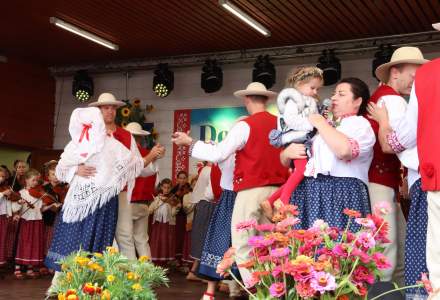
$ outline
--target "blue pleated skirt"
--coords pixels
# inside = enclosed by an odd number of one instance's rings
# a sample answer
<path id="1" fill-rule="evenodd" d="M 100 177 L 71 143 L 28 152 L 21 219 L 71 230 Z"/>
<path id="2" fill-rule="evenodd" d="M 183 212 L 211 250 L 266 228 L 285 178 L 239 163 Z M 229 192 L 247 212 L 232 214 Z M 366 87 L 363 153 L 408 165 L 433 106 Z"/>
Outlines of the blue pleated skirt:
<path id="1" fill-rule="evenodd" d="M 96 209 L 96 211 L 81 221 L 72 223 L 66 223 L 62 221 L 63 211 L 61 213 L 55 224 L 55 231 L 53 239 L 45 260 L 45 265 L 49 268 L 60 272 L 60 266 L 57 262 L 74 252 L 80 249 L 91 252 L 103 252 L 107 246 L 112 246 L 115 234 L 118 212 L 118 196 L 115 196 L 100 208 Z"/>
<path id="2" fill-rule="evenodd" d="M 316 219 L 322 219 L 332 226 L 344 229 L 348 222 L 348 217 L 342 212 L 346 208 L 359 211 L 364 216 L 371 211 L 368 191 L 367 187 L 360 179 L 345 177 L 338 177 L 323 175 L 318 175 L 318 178 L 306 177 L 292 194 L 290 201 L 291 204 L 297 205 L 300 213 L 299 217 L 301 221 L 299 227 L 305 229 L 310 228 Z M 361 227 L 353 222 L 350 224 L 350 230 L 356 231 Z"/>
<path id="3" fill-rule="evenodd" d="M 231 247 L 231 224 L 232 214 L 234 206 L 236 194 L 235 192 L 228 190 L 223 190 L 219 201 L 212 214 L 209 225 L 202 252 L 198 273 L 202 277 L 212 281 L 218 281 L 224 279 L 216 271 L 217 266 L 223 258 L 223 254 Z M 238 276 L 239 272 L 235 264 L 232 269 L 235 275 Z"/>
<path id="4" fill-rule="evenodd" d="M 426 246 L 427 228 L 428 216 L 427 193 L 421 190 L 421 178 L 412 185 L 410 192 L 410 198 L 411 200 L 409 213 L 408 217 L 406 238 L 405 245 L 405 285 L 407 286 L 417 284 L 415 283 L 421 279 L 421 273 L 428 273 L 426 258 Z M 413 299 L 418 295 L 428 295 L 424 288 L 419 289 L 406 289 L 406 295 L 407 299 Z"/>

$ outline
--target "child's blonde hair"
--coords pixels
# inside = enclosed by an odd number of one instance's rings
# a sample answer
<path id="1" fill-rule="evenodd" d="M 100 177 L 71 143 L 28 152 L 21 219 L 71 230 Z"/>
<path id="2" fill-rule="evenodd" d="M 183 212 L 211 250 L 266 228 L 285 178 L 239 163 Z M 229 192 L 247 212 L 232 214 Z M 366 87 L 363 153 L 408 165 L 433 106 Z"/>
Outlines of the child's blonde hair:
<path id="1" fill-rule="evenodd" d="M 314 78 L 318 78 L 322 80 L 323 82 L 323 71 L 320 69 L 316 67 L 312 66 L 307 66 L 305 67 L 299 67 L 291 71 L 286 80 L 286 87 L 293 88 L 295 88 L 299 83 L 303 82 L 307 82 L 312 79 Z"/>

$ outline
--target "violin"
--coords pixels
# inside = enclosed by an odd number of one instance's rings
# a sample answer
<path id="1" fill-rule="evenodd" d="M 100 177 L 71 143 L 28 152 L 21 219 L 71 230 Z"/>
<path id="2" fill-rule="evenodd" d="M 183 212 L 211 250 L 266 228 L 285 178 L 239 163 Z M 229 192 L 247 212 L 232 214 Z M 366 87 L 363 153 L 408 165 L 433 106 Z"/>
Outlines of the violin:
<path id="1" fill-rule="evenodd" d="M 53 196 L 46 192 L 42 186 L 36 186 L 38 187 L 30 188 L 28 190 L 29 194 L 33 197 L 38 199 L 39 200 L 44 201 L 42 202 L 46 205 L 49 205 L 55 203 L 60 203 L 57 198 Z"/>
<path id="2" fill-rule="evenodd" d="M 10 190 L 11 192 L 11 194 L 5 197 L 12 202 L 16 202 L 21 199 L 21 198 L 20 194 L 14 191 L 13 191 L 11 187 L 7 185 L 4 185 L 0 186 L 0 192 L 5 192 L 3 191 Z"/>
<path id="3" fill-rule="evenodd" d="M 52 188 L 53 192 L 59 196 L 59 202 L 62 203 L 63 203 L 65 198 L 68 191 L 68 185 L 65 183 L 59 183 Z"/>

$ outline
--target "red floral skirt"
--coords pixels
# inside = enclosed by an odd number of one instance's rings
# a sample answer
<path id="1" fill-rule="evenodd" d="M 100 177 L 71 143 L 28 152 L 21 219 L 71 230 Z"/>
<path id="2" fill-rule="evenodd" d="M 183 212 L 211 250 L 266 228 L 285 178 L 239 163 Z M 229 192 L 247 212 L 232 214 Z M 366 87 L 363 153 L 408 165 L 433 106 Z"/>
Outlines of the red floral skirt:
<path id="1" fill-rule="evenodd" d="M 0 265 L 2 265 L 6 264 L 7 260 L 7 247 L 6 249 L 7 243 L 7 237 L 8 223 L 8 219 L 6 214 L 2 215 L 0 215 Z"/>

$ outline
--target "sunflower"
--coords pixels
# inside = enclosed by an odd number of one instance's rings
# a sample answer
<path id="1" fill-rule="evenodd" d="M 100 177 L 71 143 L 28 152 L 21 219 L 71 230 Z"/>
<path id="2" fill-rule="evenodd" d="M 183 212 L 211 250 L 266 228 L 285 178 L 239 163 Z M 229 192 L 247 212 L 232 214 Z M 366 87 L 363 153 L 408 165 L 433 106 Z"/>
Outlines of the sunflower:
<path id="1" fill-rule="evenodd" d="M 136 97 L 133 101 L 133 106 L 138 107 L 140 106 L 141 100 L 137 98 Z"/>
<path id="2" fill-rule="evenodd" d="M 123 117 L 127 117 L 129 116 L 131 111 L 130 110 L 129 108 L 125 107 L 126 108 L 122 108 L 121 113 L 121 114 Z"/>
<path id="3" fill-rule="evenodd" d="M 128 123 L 124 121 L 122 122 L 121 123 L 121 127 L 124 128 L 128 125 Z"/>

